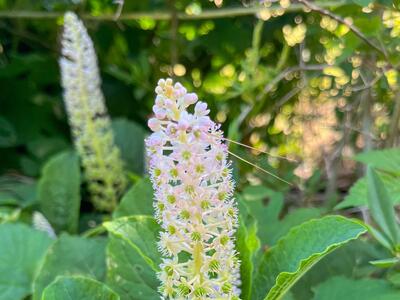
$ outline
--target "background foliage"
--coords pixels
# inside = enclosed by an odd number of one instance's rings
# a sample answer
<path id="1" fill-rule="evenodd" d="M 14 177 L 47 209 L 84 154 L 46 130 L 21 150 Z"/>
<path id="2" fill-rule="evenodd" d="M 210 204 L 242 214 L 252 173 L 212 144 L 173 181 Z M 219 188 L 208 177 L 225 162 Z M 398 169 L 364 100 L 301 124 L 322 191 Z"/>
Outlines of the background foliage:
<path id="1" fill-rule="evenodd" d="M 174 77 L 210 105 L 212 117 L 222 125 L 228 138 L 270 153 L 269 155 L 231 143 L 230 150 L 256 165 L 278 175 L 291 185 L 233 157 L 241 217 L 237 243 L 241 252 L 244 299 L 263 299 L 268 289 L 275 292 L 285 280 L 295 284 L 285 299 L 398 299 L 400 294 L 399 255 L 399 230 L 396 206 L 400 200 L 400 101 L 399 86 L 400 14 L 397 1 L 378 0 L 308 1 L 274 1 L 266 5 L 256 1 L 156 0 L 126 1 L 119 20 L 113 20 L 118 6 L 107 0 L 0 0 L 0 224 L 0 299 L 53 299 L 65 286 L 79 298 L 81 290 L 99 293 L 108 299 L 156 299 L 158 283 L 154 273 L 158 257 L 153 244 L 157 227 L 151 217 L 152 188 L 146 176 L 143 138 L 148 134 L 146 123 L 152 112 L 155 84 L 160 77 Z M 108 111 L 113 121 L 115 140 L 124 160 L 130 185 L 113 215 L 99 213 L 92 207 L 71 138 L 63 102 L 58 64 L 63 13 L 72 9 L 82 17 L 96 48 Z M 343 221 L 341 217 L 327 217 L 309 222 L 323 222 L 317 227 L 306 221 L 328 214 L 339 214 L 357 218 L 367 226 L 370 234 L 351 242 L 366 230 L 358 222 Z M 299 244 L 297 233 L 322 230 L 308 235 L 316 238 L 314 249 L 296 249 Z M 280 246 L 291 250 L 293 257 L 272 268 L 268 260 L 279 252 Z M 301 275 L 317 261 L 321 261 L 300 279 Z M 335 245 L 344 246 L 331 254 Z M 139 236 L 148 231 L 145 241 Z"/>

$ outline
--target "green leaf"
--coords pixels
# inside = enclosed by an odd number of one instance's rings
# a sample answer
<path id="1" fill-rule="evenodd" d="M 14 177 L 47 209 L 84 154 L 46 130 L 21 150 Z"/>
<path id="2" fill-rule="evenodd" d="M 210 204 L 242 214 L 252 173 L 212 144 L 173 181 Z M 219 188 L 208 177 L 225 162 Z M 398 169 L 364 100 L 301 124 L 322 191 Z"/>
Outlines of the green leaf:
<path id="1" fill-rule="evenodd" d="M 122 159 L 124 160 L 126 168 L 131 171 L 135 173 L 142 174 L 144 169 L 144 140 L 146 132 L 142 127 L 135 123 L 126 119 L 122 118 L 117 119 L 113 120 L 112 125 L 116 145 L 118 146 L 121 152 Z"/>
<path id="2" fill-rule="evenodd" d="M 15 145 L 17 141 L 17 135 L 15 130 L 13 126 L 7 120 L 2 117 L 0 117 L 0 148 L 3 147 L 11 147 Z"/>
<path id="3" fill-rule="evenodd" d="M 363 153 L 359 154 L 355 156 L 355 160 L 369 165 L 377 169 L 400 175 L 400 148 L 391 148 L 393 149 L 376 150 Z"/>
<path id="4" fill-rule="evenodd" d="M 352 0 L 352 2 L 353 2 L 363 7 L 369 6 L 368 5 L 372 2 L 374 1 L 371 0 Z"/>
<path id="5" fill-rule="evenodd" d="M 400 243 L 400 228 L 397 223 L 394 209 L 388 193 L 386 189 L 381 180 L 375 171 L 369 166 L 367 171 L 368 193 L 368 202 L 371 213 L 375 221 L 379 226 L 387 237 L 389 237 L 391 241 L 393 246 L 395 246 Z"/>
<path id="6" fill-rule="evenodd" d="M 34 289 L 33 300 L 40 300 L 43 289 L 47 286 L 58 276 L 67 275 L 79 275 L 88 276 L 101 281 L 105 276 L 105 249 L 106 243 L 104 238 L 88 239 L 80 237 L 74 237 L 64 234 L 50 247 L 43 264 L 37 277 L 34 282 Z"/>
<path id="7" fill-rule="evenodd" d="M 281 299 L 294 283 L 298 280 L 315 264 L 322 258 L 337 248 L 349 241 L 357 238 L 366 231 L 365 227 L 361 225 L 357 222 L 340 216 L 329 216 L 322 218 L 309 221 L 294 228 L 272 248 L 264 254 L 257 272 L 258 276 L 255 278 L 254 299 L 264 299 L 268 300 L 277 299 Z"/>
<path id="8" fill-rule="evenodd" d="M 257 224 L 254 218 L 250 215 L 246 216 L 241 215 L 239 218 L 239 227 L 236 234 L 237 239 L 236 244 L 236 248 L 239 254 L 239 258 L 241 262 L 240 269 L 242 285 L 241 286 L 241 299 L 246 300 L 251 300 L 251 294 L 252 284 L 253 278 L 254 264 L 253 260 L 256 253 L 260 246 L 260 242 L 257 236 Z"/>
<path id="9" fill-rule="evenodd" d="M 72 152 L 63 152 L 50 159 L 44 166 L 38 186 L 38 195 L 41 211 L 48 220 L 56 232 L 67 231 L 71 233 L 76 233 L 78 226 L 80 204 L 80 170 L 78 157 Z"/>
<path id="10" fill-rule="evenodd" d="M 368 240 L 359 239 L 357 240 L 353 240 L 327 255 L 323 258 L 302 277 L 290 290 L 296 296 L 296 300 L 308 300 L 312 299 L 314 294 L 311 289 L 334 276 L 361 277 L 369 276 L 377 272 L 376 268 L 370 264 L 370 261 L 378 259 L 387 255 L 387 251 Z"/>
<path id="11" fill-rule="evenodd" d="M 332 277 L 332 278 L 324 282 L 314 289 L 314 296 L 313 300 L 369 300 L 399 300 L 400 291 L 390 285 L 390 283 L 384 280 L 374 279 L 366 279 L 356 280 L 344 277 Z"/>
<path id="12" fill-rule="evenodd" d="M 37 183 L 30 179 L 24 177 L 20 178 L 11 176 L 2 176 L 0 179 L 0 205 L 17 205 L 24 208 L 30 206 L 34 204 L 36 200 L 37 188 Z"/>
<path id="13" fill-rule="evenodd" d="M 123 197 L 120 203 L 116 209 L 113 214 L 113 218 L 117 218 L 125 216 L 138 215 L 153 215 L 153 189 L 150 181 L 148 178 L 144 178 L 139 181 L 132 187 L 131 187 Z"/>
<path id="14" fill-rule="evenodd" d="M 47 287 L 45 289 L 42 296 L 41 300 L 70 300 L 74 299 L 78 300 L 90 300 L 94 299 L 99 300 L 119 300 L 120 298 L 116 293 L 104 284 L 91 278 L 84 277 L 78 276 L 60 276 Z"/>
<path id="15" fill-rule="evenodd" d="M 149 300 L 158 299 L 160 296 L 157 290 L 160 284 L 154 271 L 140 255 L 134 250 L 130 244 L 123 239 L 111 235 L 109 241 L 107 248 L 107 279 L 106 283 L 119 294 L 122 300 Z"/>
<path id="16" fill-rule="evenodd" d="M 154 271 L 158 272 L 161 261 L 160 255 L 157 250 L 157 241 L 160 228 L 156 221 L 151 216 L 138 216 L 123 217 L 110 222 L 106 222 L 103 224 L 106 229 L 115 236 L 123 239 L 128 243 L 129 243 Z"/>
<path id="17" fill-rule="evenodd" d="M 366 206 L 368 204 L 367 195 L 368 194 L 367 189 L 367 182 L 366 178 L 361 178 L 350 188 L 349 194 L 345 197 L 344 201 L 340 202 L 334 209 L 342 209 L 348 207 Z M 400 204 L 400 177 L 395 177 L 388 174 L 383 173 L 379 173 L 380 177 L 389 193 L 392 197 L 393 204 Z"/>
<path id="18" fill-rule="evenodd" d="M 392 267 L 400 262 L 400 258 L 394 257 L 390 258 L 371 261 L 370 262 L 372 265 L 383 268 L 388 268 Z"/>
<path id="19" fill-rule="evenodd" d="M 45 233 L 33 229 L 23 224 L 0 224 L 0 300 L 16 300 L 23 299 L 32 293 L 32 285 L 33 279 L 36 274 L 46 252 L 52 241 Z"/>
<path id="20" fill-rule="evenodd" d="M 262 193 L 264 198 L 257 198 L 256 193 L 248 194 L 244 194 L 243 198 L 247 200 L 252 199 L 257 199 L 255 200 L 245 201 L 246 206 L 248 207 L 251 213 L 257 220 L 259 230 L 258 234 L 263 245 L 272 246 L 293 227 L 313 218 L 320 217 L 320 210 L 316 208 L 300 208 L 288 213 L 283 219 L 280 219 L 280 215 L 283 208 L 284 197 L 282 193 L 273 191 L 268 192 L 269 201 L 268 205 L 264 205 L 260 199 L 264 199 L 267 194 L 266 190 Z"/>

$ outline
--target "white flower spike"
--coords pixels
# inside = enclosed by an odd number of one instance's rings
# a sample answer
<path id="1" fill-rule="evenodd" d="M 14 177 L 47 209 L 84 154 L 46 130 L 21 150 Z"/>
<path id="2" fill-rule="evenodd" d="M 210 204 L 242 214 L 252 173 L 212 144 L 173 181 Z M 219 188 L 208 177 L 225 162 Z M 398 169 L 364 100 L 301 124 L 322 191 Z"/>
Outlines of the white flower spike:
<path id="1" fill-rule="evenodd" d="M 85 174 L 92 200 L 97 209 L 111 212 L 116 205 L 118 196 L 124 189 L 126 185 L 126 180 L 124 176 L 123 166 L 119 150 L 114 144 L 114 139 L 110 122 L 104 102 L 104 98 L 100 88 L 101 81 L 97 64 L 97 59 L 92 42 L 83 24 L 73 12 L 66 12 L 64 19 L 64 29 L 62 43 L 62 57 L 59 62 L 61 67 L 62 83 L 64 90 L 64 100 L 75 144 L 85 170 Z"/>
<path id="2" fill-rule="evenodd" d="M 164 257 L 159 276 L 161 283 L 160 291 L 165 299 L 221 299 L 238 300 L 240 293 L 240 279 L 238 254 L 235 249 L 234 235 L 237 227 L 237 209 L 232 197 L 234 186 L 232 179 L 227 147 L 223 142 L 223 134 L 218 125 L 209 118 L 207 104 L 199 101 L 196 94 L 190 93 L 179 83 L 173 84 L 172 79 L 161 79 L 156 89 L 157 96 L 153 108 L 155 117 L 149 120 L 148 125 L 153 132 L 146 141 L 147 150 L 150 160 L 150 171 L 156 199 L 155 204 L 156 218 L 162 227 L 158 248 Z M 188 110 L 194 104 L 193 114 Z"/>

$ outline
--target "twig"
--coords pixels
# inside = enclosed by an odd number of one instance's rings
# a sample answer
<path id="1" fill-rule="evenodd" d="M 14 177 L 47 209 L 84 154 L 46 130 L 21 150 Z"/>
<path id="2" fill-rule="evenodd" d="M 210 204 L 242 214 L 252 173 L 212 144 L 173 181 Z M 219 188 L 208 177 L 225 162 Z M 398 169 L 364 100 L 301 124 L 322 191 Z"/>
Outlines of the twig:
<path id="1" fill-rule="evenodd" d="M 370 40 L 355 26 L 341 17 L 322 7 L 318 5 L 314 2 L 312 3 L 307 0 L 297 0 L 298 2 L 303 4 L 312 11 L 319 13 L 319 14 L 327 16 L 346 26 L 356 35 L 367 44 L 371 47 L 373 48 L 380 53 L 388 60 L 388 57 L 386 51 L 381 48 Z"/>
<path id="2" fill-rule="evenodd" d="M 178 44 L 177 46 L 178 40 L 178 22 L 177 11 L 175 5 L 175 0 L 169 0 L 168 2 L 170 10 L 171 17 L 170 28 L 170 36 L 171 40 L 170 47 L 170 56 L 171 68 L 173 68 L 178 62 Z M 173 76 L 175 75 L 173 71 L 172 72 Z"/>
<path id="3" fill-rule="evenodd" d="M 261 6 L 256 6 L 252 7 L 237 7 L 221 9 L 213 9 L 205 10 L 198 14 L 189 14 L 181 12 L 177 14 L 177 18 L 183 20 L 213 19 L 220 18 L 230 18 L 253 15 L 263 11 L 265 8 Z M 63 16 L 64 12 L 53 12 L 31 11 L 23 11 L 5 10 L 0 12 L 0 18 L 14 18 L 37 19 L 54 19 Z M 117 20 L 122 21 L 136 20 L 146 18 L 150 18 L 154 20 L 171 20 L 171 13 L 167 11 L 154 11 L 150 12 L 140 12 L 122 13 Z M 103 21 L 114 21 L 115 17 L 115 14 L 106 14 L 95 16 L 88 14 L 84 14 L 80 17 L 84 19 Z M 345 4 L 345 1 L 325 1 L 319 4 L 322 7 L 328 7 L 332 8 L 339 7 Z M 304 5 L 294 4 L 285 10 L 291 12 L 301 11 Z M 273 5 L 269 9 L 274 10 L 280 7 L 277 5 Z"/>
<path id="4" fill-rule="evenodd" d="M 114 20 L 118 20 L 118 19 L 121 15 L 124 4 L 124 0 L 115 0 L 114 3 L 118 5 L 117 8 L 116 12 L 114 16 Z"/>
<path id="5" fill-rule="evenodd" d="M 387 148 L 388 147 L 392 147 L 396 146 L 396 138 L 397 138 L 399 134 L 400 118 L 400 92 L 398 91 L 394 94 L 395 100 L 395 105 L 393 111 L 392 117 L 390 122 L 388 136 L 386 143 Z"/>
<path id="6" fill-rule="evenodd" d="M 292 73 L 300 71 L 315 71 L 322 70 L 328 66 L 324 64 L 320 64 L 322 65 L 312 65 L 296 66 L 290 67 L 286 69 L 280 73 L 266 85 L 262 93 L 260 93 L 257 97 L 258 102 L 263 96 L 271 91 L 277 83 L 278 83 L 287 76 Z"/>

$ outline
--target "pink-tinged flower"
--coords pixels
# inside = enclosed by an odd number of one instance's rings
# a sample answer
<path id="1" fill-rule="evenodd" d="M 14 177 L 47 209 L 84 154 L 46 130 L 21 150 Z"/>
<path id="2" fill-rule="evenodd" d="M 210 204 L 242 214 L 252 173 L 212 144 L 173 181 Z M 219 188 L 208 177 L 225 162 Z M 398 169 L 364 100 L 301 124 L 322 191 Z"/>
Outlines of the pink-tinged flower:
<path id="1" fill-rule="evenodd" d="M 175 83 L 170 79 L 161 79 L 155 89 L 157 96 L 153 110 L 156 116 L 150 119 L 148 125 L 153 132 L 146 141 L 147 152 L 150 157 L 150 168 L 151 178 L 155 192 L 155 215 L 162 228 L 158 248 L 163 257 L 159 278 L 162 282 L 160 291 L 165 299 L 239 299 L 240 289 L 239 262 L 235 248 L 234 237 L 237 225 L 237 208 L 232 197 L 234 188 L 227 148 L 223 141 L 223 134 L 218 125 L 209 118 L 209 110 L 206 103 L 198 101 L 197 95 L 189 92 L 179 83 Z M 195 103 L 194 109 L 189 107 Z"/>

